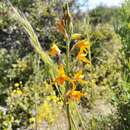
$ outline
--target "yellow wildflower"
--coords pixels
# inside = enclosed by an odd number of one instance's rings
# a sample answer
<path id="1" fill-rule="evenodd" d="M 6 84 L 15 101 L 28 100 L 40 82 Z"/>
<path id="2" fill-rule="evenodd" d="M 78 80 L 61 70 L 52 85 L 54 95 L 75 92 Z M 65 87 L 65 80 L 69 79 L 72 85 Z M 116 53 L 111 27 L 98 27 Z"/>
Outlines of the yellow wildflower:
<path id="1" fill-rule="evenodd" d="M 91 62 L 86 58 L 87 54 L 86 54 L 82 51 L 80 51 L 77 56 L 77 60 L 80 61 L 85 62 L 87 64 L 91 64 Z"/>
<path id="2" fill-rule="evenodd" d="M 50 122 L 54 122 L 53 121 L 52 108 L 50 103 L 46 101 L 45 102 L 38 106 L 38 108 L 37 112 L 38 110 L 37 115 L 37 120 L 39 124 L 43 122 L 43 120 L 46 120 Z"/>
<path id="3" fill-rule="evenodd" d="M 70 78 L 65 74 L 63 65 L 60 65 L 59 71 L 59 75 L 56 79 L 56 81 L 59 85 L 63 85 L 65 80 L 68 80 Z"/>
<path id="4" fill-rule="evenodd" d="M 22 95 L 24 93 L 20 90 L 16 90 L 16 94 L 18 95 Z"/>
<path id="5" fill-rule="evenodd" d="M 74 81 L 76 81 L 82 83 L 87 83 L 85 82 L 87 81 L 83 80 L 84 76 L 82 73 L 82 70 L 78 71 L 74 76 Z"/>
<path id="6" fill-rule="evenodd" d="M 76 34 L 72 34 L 71 39 L 73 40 L 77 40 L 81 39 L 81 34 L 75 33 Z"/>
<path id="7" fill-rule="evenodd" d="M 59 55 L 61 51 L 60 50 L 56 44 L 54 42 L 49 53 L 51 56 L 55 56 Z"/>
<path id="8" fill-rule="evenodd" d="M 19 96 L 23 94 L 23 92 L 22 91 L 18 89 L 19 90 L 13 90 L 12 95 L 13 96 Z"/>
<path id="9" fill-rule="evenodd" d="M 80 49 L 80 51 L 86 51 L 90 49 L 90 43 L 86 40 L 81 40 L 77 42 L 74 46 L 75 49 L 75 47 Z"/>
<path id="10" fill-rule="evenodd" d="M 82 96 L 84 96 L 84 94 L 82 92 L 74 90 L 70 91 L 68 95 L 69 95 L 69 96 L 72 100 L 79 101 Z"/>
<path id="11" fill-rule="evenodd" d="M 19 83 L 15 83 L 14 85 L 15 87 L 19 87 L 20 84 Z"/>

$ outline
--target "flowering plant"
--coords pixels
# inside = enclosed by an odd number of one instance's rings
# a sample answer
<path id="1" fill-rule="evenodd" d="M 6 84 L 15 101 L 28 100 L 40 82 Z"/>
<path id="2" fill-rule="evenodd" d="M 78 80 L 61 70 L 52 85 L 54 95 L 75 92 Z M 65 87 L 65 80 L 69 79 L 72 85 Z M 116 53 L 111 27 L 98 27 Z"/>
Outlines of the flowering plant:
<path id="1" fill-rule="evenodd" d="M 69 130 L 72 130 L 72 122 L 74 125 L 74 122 L 71 116 L 70 105 L 71 102 L 79 102 L 81 98 L 81 97 L 86 95 L 86 93 L 81 90 L 77 89 L 78 84 L 84 85 L 88 82 L 85 80 L 85 76 L 83 72 L 83 67 L 87 65 L 91 67 L 91 61 L 87 58 L 89 57 L 88 55 L 90 51 L 90 44 L 89 40 L 83 38 L 81 34 L 75 33 L 73 33 L 73 26 L 72 19 L 71 15 L 69 11 L 69 6 L 67 2 L 63 8 L 63 16 L 57 23 L 57 29 L 63 36 L 63 42 L 66 43 L 65 47 L 66 51 L 65 53 L 59 48 L 57 43 L 53 42 L 49 52 L 43 51 L 43 50 L 33 29 L 30 24 L 27 20 L 26 17 L 21 17 L 18 11 L 13 7 L 12 6 L 15 16 L 14 14 L 16 20 L 18 20 L 30 37 L 30 41 L 35 50 L 40 56 L 43 61 L 47 67 L 50 75 L 47 80 L 48 84 L 52 86 L 55 86 L 58 92 L 59 100 L 61 100 L 62 103 L 63 101 L 63 107 L 66 111 L 67 115 Z M 70 42 L 74 42 L 73 46 Z"/>

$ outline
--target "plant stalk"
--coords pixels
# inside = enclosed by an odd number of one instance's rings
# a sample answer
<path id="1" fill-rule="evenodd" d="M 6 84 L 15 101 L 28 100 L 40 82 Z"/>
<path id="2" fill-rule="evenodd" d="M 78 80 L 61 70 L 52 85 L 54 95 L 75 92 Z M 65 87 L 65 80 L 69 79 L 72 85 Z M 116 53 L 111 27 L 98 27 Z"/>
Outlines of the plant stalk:
<path id="1" fill-rule="evenodd" d="M 69 68 L 69 56 L 70 54 L 69 55 L 70 41 L 69 40 L 67 41 L 67 51 L 66 51 L 66 72 L 67 72 L 67 74 L 69 74 L 69 70 L 70 68 Z M 66 113 L 67 113 L 67 119 L 68 119 L 68 130 L 72 130 L 72 126 L 71 126 L 70 107 L 68 103 L 66 103 Z M 68 83 L 66 84 L 66 93 L 69 90 L 69 87 L 68 86 L 70 85 Z M 66 102 L 68 102 L 67 100 Z M 68 99 L 67 99 L 68 100 Z"/>

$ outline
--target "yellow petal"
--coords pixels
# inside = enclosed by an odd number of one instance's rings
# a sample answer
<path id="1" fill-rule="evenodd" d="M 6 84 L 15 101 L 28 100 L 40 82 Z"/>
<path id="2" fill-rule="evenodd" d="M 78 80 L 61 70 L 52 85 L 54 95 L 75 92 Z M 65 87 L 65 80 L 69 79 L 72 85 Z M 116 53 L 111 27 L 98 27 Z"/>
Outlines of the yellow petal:
<path id="1" fill-rule="evenodd" d="M 69 97 L 73 100 L 79 101 L 82 96 L 84 96 L 84 94 L 82 92 L 74 90 L 73 90 L 69 92 Z"/>
<path id="2" fill-rule="evenodd" d="M 75 46 L 78 48 L 82 49 L 85 50 L 83 49 L 88 49 L 89 50 L 90 49 L 90 45 L 89 41 L 85 40 L 81 40 L 77 42 Z"/>
<path id="3" fill-rule="evenodd" d="M 68 78 L 66 75 L 62 75 L 56 78 L 56 81 L 59 85 L 63 85 L 64 83 Z"/>
<path id="4" fill-rule="evenodd" d="M 77 58 L 78 60 L 86 63 L 87 64 L 91 64 L 91 62 L 86 58 L 86 54 L 84 52 L 80 51 L 77 56 Z"/>
<path id="5" fill-rule="evenodd" d="M 59 69 L 59 73 L 60 75 L 64 75 L 65 74 L 64 67 L 63 65 L 60 65 Z"/>
<path id="6" fill-rule="evenodd" d="M 83 80 L 84 76 L 82 73 L 82 70 L 78 71 L 74 76 L 74 81 L 77 82 L 81 83 L 82 84 L 87 83 L 87 81 Z"/>
<path id="7" fill-rule="evenodd" d="M 91 62 L 85 57 L 81 57 L 83 58 L 79 59 L 87 64 L 91 64 Z"/>
<path id="8" fill-rule="evenodd" d="M 60 85 L 63 85 L 65 81 L 69 79 L 69 77 L 65 74 L 63 65 L 60 65 L 59 70 L 59 74 L 57 75 L 60 75 L 56 78 L 56 82 Z"/>
<path id="9" fill-rule="evenodd" d="M 60 54 L 61 51 L 60 50 L 56 44 L 54 43 L 51 48 L 50 52 L 48 53 L 52 56 L 55 56 Z"/>
<path id="10" fill-rule="evenodd" d="M 83 79 L 84 77 L 83 73 L 82 75 L 82 70 L 78 71 L 74 76 L 74 79 L 79 80 L 79 79 Z"/>

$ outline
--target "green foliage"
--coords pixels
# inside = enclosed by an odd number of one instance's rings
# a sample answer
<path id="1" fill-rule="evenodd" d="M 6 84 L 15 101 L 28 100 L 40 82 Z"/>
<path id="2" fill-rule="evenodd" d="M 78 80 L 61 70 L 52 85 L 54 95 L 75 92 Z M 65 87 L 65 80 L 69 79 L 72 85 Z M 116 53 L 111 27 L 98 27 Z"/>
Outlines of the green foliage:
<path id="1" fill-rule="evenodd" d="M 9 20 L 8 19 L 7 7 L 6 7 L 5 3 L 1 2 L 0 3 L 0 29 L 1 29 L 7 26 Z"/>
<path id="2" fill-rule="evenodd" d="M 116 19 L 119 14 L 118 13 L 119 8 L 112 7 L 114 8 L 110 7 L 112 8 L 101 6 L 97 7 L 97 8 L 90 11 L 89 13 L 90 19 L 90 23 L 94 25 L 96 25 L 100 23 L 108 23 L 113 21 L 113 18 L 114 20 L 116 16 Z"/>

